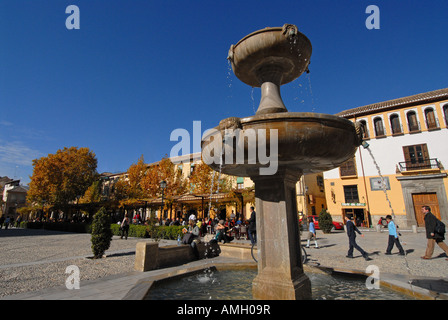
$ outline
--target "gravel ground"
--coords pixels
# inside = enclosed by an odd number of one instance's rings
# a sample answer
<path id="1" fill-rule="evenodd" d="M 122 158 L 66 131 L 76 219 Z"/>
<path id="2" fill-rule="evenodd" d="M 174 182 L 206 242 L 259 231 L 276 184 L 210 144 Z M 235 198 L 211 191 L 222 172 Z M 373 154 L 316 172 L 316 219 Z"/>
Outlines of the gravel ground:
<path id="1" fill-rule="evenodd" d="M 1 229 L 0 234 L 0 297 L 13 294 L 31 291 L 57 286 L 63 286 L 68 276 L 65 271 L 68 266 L 75 265 L 79 268 L 81 281 L 97 279 L 105 276 L 133 272 L 136 242 L 152 240 L 148 239 L 130 238 L 126 240 L 114 235 L 110 248 L 106 253 L 106 258 L 100 259 L 91 259 L 93 255 L 90 246 L 90 234 L 77 234 L 42 230 L 20 229 Z M 161 241 L 160 245 L 166 245 L 168 241 Z"/>
<path id="2" fill-rule="evenodd" d="M 74 265 L 79 266 L 81 281 L 98 279 L 105 276 L 122 274 L 133 272 L 136 243 L 142 241 L 153 241 L 149 239 L 133 238 L 124 239 L 114 236 L 110 249 L 106 253 L 107 258 L 99 259 L 91 259 L 90 234 L 77 234 L 42 230 L 20 229 L 2 230 L 0 232 L 0 297 L 25 292 L 34 291 L 57 286 L 63 286 L 68 276 L 65 272 L 67 266 Z M 425 234 L 421 232 L 415 234 L 411 232 L 403 232 L 402 241 L 406 243 L 403 247 L 408 253 L 406 258 L 397 255 L 398 250 L 394 248 L 392 257 L 384 255 L 388 236 L 387 232 L 380 233 L 372 231 L 364 232 L 365 237 L 357 237 L 358 244 L 371 255 L 372 261 L 365 261 L 355 249 L 355 259 L 347 259 L 348 240 L 345 232 L 335 232 L 330 235 L 317 232 L 320 249 L 308 248 L 307 252 L 310 264 L 318 264 L 322 266 L 361 270 L 365 271 L 368 265 L 375 265 L 379 267 L 380 272 L 408 275 L 415 277 L 421 276 L 425 277 L 448 278 L 448 262 L 442 250 L 437 246 L 432 260 L 423 260 L 419 258 L 424 254 L 426 246 Z M 160 246 L 176 243 L 169 241 L 161 240 Z"/>

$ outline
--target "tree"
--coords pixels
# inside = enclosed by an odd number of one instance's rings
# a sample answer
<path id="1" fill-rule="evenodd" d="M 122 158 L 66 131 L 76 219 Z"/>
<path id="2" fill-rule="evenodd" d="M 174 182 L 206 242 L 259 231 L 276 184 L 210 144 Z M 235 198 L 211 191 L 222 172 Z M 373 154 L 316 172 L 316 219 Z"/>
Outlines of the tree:
<path id="1" fill-rule="evenodd" d="M 97 172 L 97 160 L 95 154 L 87 148 L 66 147 L 62 150 L 58 150 L 55 154 L 49 154 L 48 156 L 33 160 L 33 172 L 29 186 L 29 190 L 27 195 L 29 203 L 36 203 L 41 205 L 45 203 L 62 206 L 79 199 L 99 176 Z"/>
<path id="2" fill-rule="evenodd" d="M 202 161 L 196 165 L 189 179 L 190 185 L 190 191 L 199 194 L 205 194 L 216 193 L 218 190 L 218 186 L 220 192 L 229 192 L 231 189 L 231 180 L 227 177 L 219 176 L 219 173 L 214 171 L 207 165 Z"/>
<path id="3" fill-rule="evenodd" d="M 130 166 L 127 171 L 128 183 L 128 197 L 132 199 L 137 199 L 143 197 L 144 193 L 142 185 L 142 181 L 147 173 L 148 167 L 144 162 L 143 154 L 139 159 L 137 163 Z"/>
<path id="4" fill-rule="evenodd" d="M 332 218 L 330 214 L 331 213 L 328 213 L 326 209 L 322 209 L 320 213 L 318 218 L 319 226 L 320 230 L 321 230 L 325 233 L 331 233 L 331 231 L 333 228 L 334 227 Z"/>
<path id="5" fill-rule="evenodd" d="M 149 167 L 142 181 L 142 186 L 144 190 L 144 193 L 147 198 L 152 198 L 161 196 L 162 192 L 160 185 L 161 180 L 166 181 L 167 185 L 164 191 L 165 198 L 168 204 L 172 201 L 175 196 L 179 196 L 184 194 L 188 191 L 187 184 L 180 171 L 181 170 L 176 170 L 176 166 L 172 162 L 167 155 L 160 161 Z"/>
<path id="6" fill-rule="evenodd" d="M 102 185 L 101 181 L 97 180 L 96 179 L 89 187 L 84 194 L 79 200 L 79 203 L 92 203 L 99 202 L 101 201 L 102 191 Z"/>
<path id="7" fill-rule="evenodd" d="M 103 207 L 94 215 L 92 225 L 91 241 L 92 245 L 91 246 L 95 259 L 102 258 L 106 250 L 108 250 L 110 246 L 112 240 L 113 234 L 111 228 L 111 223 L 110 218 L 106 211 L 104 207 Z"/>

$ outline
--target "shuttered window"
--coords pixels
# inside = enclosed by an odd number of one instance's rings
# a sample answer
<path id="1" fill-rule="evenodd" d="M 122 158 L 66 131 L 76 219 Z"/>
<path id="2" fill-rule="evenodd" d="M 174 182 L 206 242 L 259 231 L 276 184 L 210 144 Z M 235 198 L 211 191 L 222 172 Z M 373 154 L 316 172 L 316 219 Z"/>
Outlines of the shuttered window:
<path id="1" fill-rule="evenodd" d="M 340 166 L 340 175 L 341 177 L 350 176 L 356 176 L 357 174 L 357 172 L 355 160 L 356 159 L 352 158 Z"/>

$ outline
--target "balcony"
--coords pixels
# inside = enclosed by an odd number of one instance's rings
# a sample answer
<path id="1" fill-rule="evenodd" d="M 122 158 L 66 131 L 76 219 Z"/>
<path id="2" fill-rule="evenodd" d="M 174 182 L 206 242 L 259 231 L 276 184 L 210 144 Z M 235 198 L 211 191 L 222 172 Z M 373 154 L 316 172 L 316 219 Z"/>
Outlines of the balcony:
<path id="1" fill-rule="evenodd" d="M 438 172 L 442 169 L 443 169 L 441 164 L 436 157 L 432 159 L 423 159 L 401 162 L 399 162 L 398 166 L 399 170 L 402 174 L 409 173 L 416 173 L 416 171 L 424 171 L 429 173 L 434 171 Z"/>
<path id="2" fill-rule="evenodd" d="M 421 132 L 421 128 L 420 123 L 421 122 L 413 120 L 415 121 L 412 121 L 408 122 L 409 133 L 417 133 Z"/>
<path id="3" fill-rule="evenodd" d="M 440 129 L 440 127 L 438 119 L 434 118 L 427 118 L 426 121 L 427 128 L 430 132 L 432 130 L 436 130 Z"/>

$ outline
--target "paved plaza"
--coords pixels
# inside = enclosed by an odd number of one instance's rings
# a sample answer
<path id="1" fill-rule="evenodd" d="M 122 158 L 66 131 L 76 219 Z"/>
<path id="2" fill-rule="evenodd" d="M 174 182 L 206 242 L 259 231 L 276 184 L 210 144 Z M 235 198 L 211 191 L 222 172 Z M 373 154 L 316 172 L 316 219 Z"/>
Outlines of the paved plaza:
<path id="1" fill-rule="evenodd" d="M 0 299 L 124 299 L 137 282 L 149 277 L 160 277 L 170 273 L 179 273 L 182 268 L 169 268 L 142 273 L 133 271 L 136 243 L 142 241 L 153 241 L 149 239 L 133 238 L 124 239 L 114 236 L 110 249 L 106 253 L 106 259 L 91 259 L 90 235 L 39 230 L 14 229 L 0 230 Z M 366 262 L 355 249 L 354 259 L 347 259 L 348 240 L 345 232 L 337 231 L 330 234 L 317 233 L 319 249 L 312 247 L 307 250 L 309 266 L 327 267 L 363 271 L 370 265 L 377 266 L 381 276 L 381 272 L 403 279 L 427 279 L 444 286 L 448 280 L 448 262 L 442 250 L 436 246 L 433 259 L 424 261 L 420 258 L 425 252 L 426 244 L 425 233 L 420 228 L 418 233 L 402 230 L 403 247 L 407 252 L 407 256 L 399 256 L 396 249 L 392 251 L 393 255 L 385 255 L 388 233 L 364 230 L 364 237 L 357 236 L 358 244 L 369 253 L 372 260 Z M 66 267 L 76 265 L 80 271 L 81 290 L 69 290 L 64 286 L 67 278 Z M 243 261 L 219 256 L 209 263 L 219 264 L 238 263 L 255 263 L 251 261 Z M 190 268 L 203 268 L 204 260 L 189 264 Z M 161 240 L 160 246 L 175 244 L 175 241 Z M 446 287 L 442 287 L 442 292 L 447 292 Z M 248 245 L 248 241 L 240 241 Z"/>

